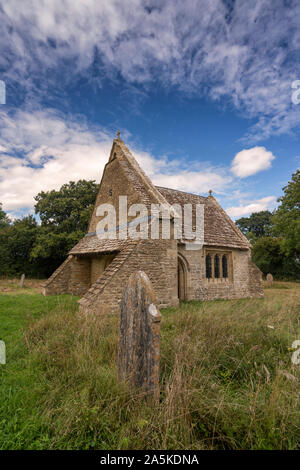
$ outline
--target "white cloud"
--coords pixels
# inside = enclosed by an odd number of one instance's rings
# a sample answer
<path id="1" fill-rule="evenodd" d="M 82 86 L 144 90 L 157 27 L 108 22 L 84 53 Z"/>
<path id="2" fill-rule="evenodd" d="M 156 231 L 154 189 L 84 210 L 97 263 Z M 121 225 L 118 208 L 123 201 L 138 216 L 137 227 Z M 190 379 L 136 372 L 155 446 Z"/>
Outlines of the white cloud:
<path id="1" fill-rule="evenodd" d="M 78 180 L 82 178 L 99 180 L 102 169 L 107 160 L 111 144 L 111 138 L 108 134 L 99 130 L 94 135 L 84 123 L 78 124 L 74 122 L 66 123 L 60 115 L 50 110 L 45 110 L 35 113 L 18 111 L 12 118 L 1 111 L 0 129 L 1 133 L 0 143 L 7 153 L 0 153 L 0 200 L 3 204 L 4 209 L 11 211 L 17 211 L 32 208 L 34 204 L 34 196 L 42 190 L 57 189 L 63 184 L 71 180 Z M 16 157 L 19 152 L 20 158 Z"/>
<path id="2" fill-rule="evenodd" d="M 92 79 L 100 84 L 104 76 L 114 79 L 120 74 L 128 83 L 160 83 L 167 88 L 176 87 L 184 91 L 210 96 L 214 100 L 229 96 L 234 106 L 248 118 L 258 118 L 257 123 L 245 138 L 256 141 L 264 137 L 289 131 L 300 125 L 300 107 L 291 103 L 291 83 L 300 77 L 300 63 L 297 56 L 300 39 L 300 5 L 298 0 L 278 0 L 274 6 L 274 0 L 240 0 L 236 2 L 227 2 L 220 0 L 188 0 L 184 2 L 177 0 L 152 0 L 148 5 L 142 0 L 113 0 L 107 1 L 87 0 L 83 2 L 71 0 L 26 0 L 11 0 L 2 4 L 0 14 L 0 67 L 9 83 L 14 82 L 36 93 L 47 93 L 48 84 L 59 86 L 79 74 L 86 74 L 91 79 L 88 71 L 97 54 L 101 62 L 98 75 Z M 35 87 L 37 76 L 42 86 Z M 55 72 L 59 73 L 59 81 L 55 81 Z"/>
<path id="3" fill-rule="evenodd" d="M 269 196 L 257 200 L 250 203 L 246 205 L 242 205 L 235 207 L 231 207 L 227 209 L 226 210 L 226 211 L 230 216 L 234 218 L 248 215 L 255 212 L 258 212 L 266 210 L 270 210 L 274 209 L 276 201 L 276 197 L 274 196 Z"/>
<path id="4" fill-rule="evenodd" d="M 232 161 L 232 165 L 231 169 L 234 174 L 238 177 L 243 178 L 253 175 L 261 171 L 271 168 L 271 163 L 275 158 L 271 151 L 267 151 L 265 147 L 254 147 L 249 149 L 243 150 L 237 153 Z"/>
<path id="5" fill-rule="evenodd" d="M 61 188 L 61 184 L 82 179 L 94 179 L 99 183 L 105 163 L 108 159 L 113 137 L 106 129 L 90 126 L 82 119 L 67 117 L 51 109 L 40 111 L 26 111 L 18 110 L 13 114 L 0 110 L 0 197 L 4 210 L 9 212 L 11 218 L 33 211 L 34 197 L 38 192 Z M 128 145 L 144 170 L 154 184 L 199 194 L 205 194 L 212 188 L 216 194 L 232 201 L 240 200 L 241 196 L 245 197 L 245 188 L 240 189 L 238 180 L 234 178 L 229 168 L 215 167 L 209 163 L 187 162 L 184 158 L 172 160 L 165 156 L 156 157 L 137 148 L 128 141 Z M 269 196 L 260 199 L 230 207 L 227 211 L 230 216 L 237 217 L 259 211 L 274 208 L 276 200 L 275 196 Z M 251 193 L 246 198 L 250 199 Z"/>
<path id="6" fill-rule="evenodd" d="M 34 204 L 34 197 L 38 192 L 61 188 L 61 184 L 82 179 L 94 179 L 99 182 L 104 166 L 108 160 L 113 136 L 105 129 L 88 127 L 84 120 L 79 122 L 72 119 L 65 120 L 63 115 L 50 109 L 36 112 L 27 112 L 19 110 L 13 115 L 0 111 L 0 200 L 3 204 L 3 209 L 18 214 L 32 209 Z M 155 184 L 198 193 L 206 193 L 211 187 L 217 192 L 223 191 L 233 178 L 225 170 L 207 165 L 202 167 L 198 163 L 188 165 L 184 160 L 170 160 L 165 157 L 155 158 L 150 154 L 133 147 L 132 151 L 142 167 Z"/>

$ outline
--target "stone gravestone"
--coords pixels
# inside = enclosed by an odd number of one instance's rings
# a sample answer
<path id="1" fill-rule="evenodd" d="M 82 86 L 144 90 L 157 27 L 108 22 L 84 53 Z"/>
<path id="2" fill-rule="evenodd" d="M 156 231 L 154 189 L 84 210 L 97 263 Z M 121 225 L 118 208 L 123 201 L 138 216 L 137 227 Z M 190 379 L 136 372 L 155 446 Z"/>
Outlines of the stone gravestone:
<path id="1" fill-rule="evenodd" d="M 273 278 L 272 274 L 268 273 L 266 277 L 266 279 L 269 287 L 270 285 L 270 288 L 273 284 Z"/>
<path id="2" fill-rule="evenodd" d="M 23 288 L 24 287 L 25 275 L 26 274 L 22 274 L 20 281 L 20 287 Z"/>
<path id="3" fill-rule="evenodd" d="M 155 305 L 156 299 L 150 280 L 144 272 L 138 271 L 130 276 L 129 280 L 124 292 L 121 307 L 121 311 L 119 333 L 118 356 L 118 372 L 119 380 L 127 382 L 131 388 L 141 388 L 147 393 L 157 398 L 159 397 L 159 373 L 160 351 L 160 329 L 161 315 Z"/>
<path id="4" fill-rule="evenodd" d="M 6 365 L 6 349 L 5 342 L 1 340 L 0 341 L 0 364 L 4 365 L 5 363 Z"/>

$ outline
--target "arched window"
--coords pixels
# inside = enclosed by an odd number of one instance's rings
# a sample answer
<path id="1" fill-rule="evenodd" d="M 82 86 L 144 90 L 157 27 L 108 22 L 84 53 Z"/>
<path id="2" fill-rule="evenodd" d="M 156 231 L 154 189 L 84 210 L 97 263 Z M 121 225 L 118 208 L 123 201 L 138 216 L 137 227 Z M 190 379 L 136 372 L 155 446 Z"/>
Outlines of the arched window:
<path id="1" fill-rule="evenodd" d="M 212 278 L 212 265 L 211 258 L 210 254 L 207 254 L 206 259 L 206 278 Z"/>
<path id="2" fill-rule="evenodd" d="M 214 260 L 214 276 L 215 278 L 219 278 L 220 277 L 220 273 L 219 256 L 217 255 L 215 255 Z"/>
<path id="3" fill-rule="evenodd" d="M 228 266 L 227 257 L 228 256 L 224 255 L 222 257 L 222 277 L 224 278 L 228 278 Z"/>

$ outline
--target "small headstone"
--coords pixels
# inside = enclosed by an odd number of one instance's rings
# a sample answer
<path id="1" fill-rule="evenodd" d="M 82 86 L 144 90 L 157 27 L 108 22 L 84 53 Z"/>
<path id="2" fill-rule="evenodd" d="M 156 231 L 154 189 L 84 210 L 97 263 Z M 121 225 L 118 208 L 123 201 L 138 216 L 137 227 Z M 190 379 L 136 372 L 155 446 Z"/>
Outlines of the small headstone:
<path id="1" fill-rule="evenodd" d="M 25 275 L 26 274 L 22 274 L 20 281 L 20 287 L 23 288 L 24 287 Z"/>
<path id="2" fill-rule="evenodd" d="M 272 274 L 268 273 L 266 277 L 266 279 L 269 287 L 270 285 L 270 288 L 273 284 L 273 278 Z"/>
<path id="3" fill-rule="evenodd" d="M 1 340 L 0 341 L 0 364 L 2 365 L 6 364 L 6 349 L 5 342 Z"/>
<path id="4" fill-rule="evenodd" d="M 121 311 L 119 333 L 118 356 L 118 372 L 119 380 L 127 382 L 133 388 L 141 388 L 147 393 L 157 398 L 159 395 L 159 373 L 160 351 L 160 329 L 161 315 L 155 305 L 156 299 L 150 280 L 144 272 L 138 271 L 130 276 L 129 280 L 124 292 L 121 307 Z"/>

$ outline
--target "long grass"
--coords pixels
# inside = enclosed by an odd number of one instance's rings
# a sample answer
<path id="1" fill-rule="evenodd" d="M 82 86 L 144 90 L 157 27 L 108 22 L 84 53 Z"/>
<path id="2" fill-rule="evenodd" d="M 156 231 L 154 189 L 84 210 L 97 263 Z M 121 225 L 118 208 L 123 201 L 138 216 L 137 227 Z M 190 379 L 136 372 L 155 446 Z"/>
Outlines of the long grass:
<path id="1" fill-rule="evenodd" d="M 63 449 L 296 449 L 300 447 L 300 365 L 293 365 L 291 360 L 293 340 L 300 339 L 300 286 L 296 284 L 275 283 L 274 288 L 265 289 L 265 299 L 254 299 L 182 303 L 178 308 L 162 310 L 160 386 L 160 401 L 155 403 L 138 392 L 132 393 L 117 381 L 118 317 L 84 317 L 78 314 L 73 298 L 68 304 L 66 296 L 56 298 L 57 305 L 47 309 L 38 318 L 30 317 L 18 341 L 22 345 L 18 356 L 0 371 L 9 397 L 5 404 L 6 419 L 0 405 L 0 448 Z M 41 298 L 40 303 L 48 301 L 41 296 L 30 295 L 30 299 Z"/>

